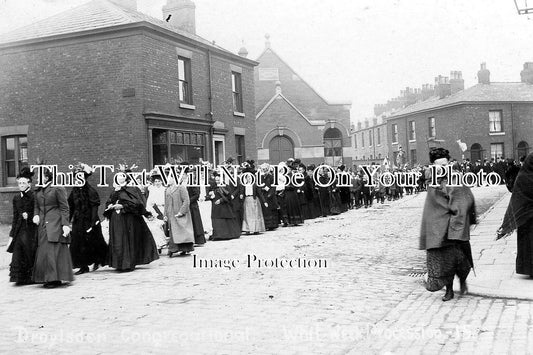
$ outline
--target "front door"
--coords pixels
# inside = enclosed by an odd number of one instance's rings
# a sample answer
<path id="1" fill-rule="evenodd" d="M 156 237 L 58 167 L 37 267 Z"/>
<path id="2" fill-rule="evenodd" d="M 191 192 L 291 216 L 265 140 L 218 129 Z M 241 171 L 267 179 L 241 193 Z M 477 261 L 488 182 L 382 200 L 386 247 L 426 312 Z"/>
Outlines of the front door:
<path id="1" fill-rule="evenodd" d="M 270 141 L 269 148 L 269 156 L 271 164 L 278 164 L 279 162 L 286 161 L 290 158 L 294 158 L 294 147 L 292 141 L 288 137 L 284 136 L 276 136 Z"/>

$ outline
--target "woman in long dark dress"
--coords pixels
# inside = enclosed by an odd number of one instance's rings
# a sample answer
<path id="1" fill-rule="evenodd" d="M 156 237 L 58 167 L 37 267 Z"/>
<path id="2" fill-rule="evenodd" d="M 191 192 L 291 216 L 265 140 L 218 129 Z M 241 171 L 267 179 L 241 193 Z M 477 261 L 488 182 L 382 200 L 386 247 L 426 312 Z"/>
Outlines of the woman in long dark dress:
<path id="1" fill-rule="evenodd" d="M 298 188 L 290 181 L 285 187 L 285 194 L 286 218 L 287 223 L 290 225 L 296 226 L 304 223 L 300 203 L 297 192 Z M 297 167 L 291 164 L 290 169 L 288 176 L 292 180 L 293 171 L 297 169 Z"/>
<path id="2" fill-rule="evenodd" d="M 206 196 L 206 200 L 210 200 L 212 203 L 211 215 L 213 231 L 210 240 L 214 241 L 221 240 L 227 240 L 239 238 L 241 233 L 241 229 L 235 216 L 231 203 L 231 194 L 227 186 L 218 186 L 220 183 L 220 175 L 215 171 L 213 174 L 215 179 L 208 188 Z"/>
<path id="3" fill-rule="evenodd" d="M 516 228 L 517 232 L 517 244 L 516 273 L 526 275 L 533 277 L 533 152 L 526 157 L 513 185 L 511 198 L 502 225 L 498 231 L 498 239 L 502 237 L 510 235 Z"/>
<path id="4" fill-rule="evenodd" d="M 132 186 L 126 186 L 127 180 L 125 173 L 119 173 L 117 177 L 118 184 L 114 186 L 114 190 L 107 201 L 104 216 L 109 219 L 109 243 L 107 265 L 120 271 L 132 271 L 136 265 L 148 264 L 155 260 L 159 259 L 157 248 L 155 242 L 147 225 L 143 218 L 143 215 L 151 215 L 146 211 L 139 188 Z"/>
<path id="5" fill-rule="evenodd" d="M 276 190 L 275 186 L 271 186 L 274 184 L 273 175 L 270 170 L 270 165 L 267 163 L 265 163 L 260 166 L 263 174 L 263 181 L 264 185 L 261 189 L 264 199 L 267 205 L 262 204 L 263 216 L 266 230 L 273 230 L 279 227 L 279 217 L 278 212 L 279 206 L 277 200 Z"/>
<path id="6" fill-rule="evenodd" d="M 203 225 L 199 206 L 198 201 L 200 197 L 201 191 L 199 186 L 187 186 L 187 190 L 189 195 L 189 208 L 192 220 L 193 225 L 194 237 L 194 244 L 197 246 L 202 246 L 206 243 L 204 226 Z M 193 178 L 195 174 L 193 171 Z"/>
<path id="7" fill-rule="evenodd" d="M 12 239 L 7 251 L 13 254 L 10 266 L 10 282 L 14 282 L 18 285 L 22 285 L 33 284 L 32 275 L 36 249 L 37 247 L 37 241 L 35 231 L 35 226 L 32 221 L 34 209 L 34 194 L 31 189 L 32 173 L 28 168 L 23 168 L 17 178 L 18 187 L 20 192 L 15 195 L 13 199 L 13 217 L 12 226 L 9 235 Z"/>
<path id="8" fill-rule="evenodd" d="M 35 193 L 35 204 L 33 221 L 38 227 L 38 245 L 34 269 L 33 281 L 37 283 L 44 283 L 44 287 L 51 288 L 61 286 L 63 281 L 69 282 L 74 280 L 71 256 L 68 245 L 70 243 L 69 210 L 66 191 L 64 187 L 56 186 L 51 186 L 52 174 L 49 170 L 44 170 L 44 186 L 37 189 Z"/>
<path id="9" fill-rule="evenodd" d="M 105 265 L 106 261 L 108 247 L 103 237 L 98 213 L 98 209 L 100 205 L 100 199 L 98 193 L 89 183 L 87 179 L 92 173 L 92 168 L 85 164 L 79 163 L 73 169 L 75 174 L 83 173 L 85 178 L 85 184 L 80 187 L 74 187 L 71 192 L 68 199 L 70 215 L 70 220 L 72 224 L 72 242 L 70 249 L 73 264 L 74 268 L 80 268 L 74 275 L 77 275 L 89 272 L 89 265 L 94 264 L 93 271 L 97 270 L 101 266 Z"/>

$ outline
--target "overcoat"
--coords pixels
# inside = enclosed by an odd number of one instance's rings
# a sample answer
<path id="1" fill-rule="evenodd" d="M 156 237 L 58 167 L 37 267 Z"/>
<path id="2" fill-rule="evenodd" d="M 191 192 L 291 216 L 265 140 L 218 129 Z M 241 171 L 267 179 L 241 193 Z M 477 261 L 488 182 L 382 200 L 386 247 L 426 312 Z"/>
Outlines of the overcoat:
<path id="1" fill-rule="evenodd" d="M 175 244 L 190 243 L 194 243 L 194 237 L 193 224 L 189 206 L 190 206 L 190 202 L 188 192 L 186 186 L 182 185 L 172 185 L 174 186 L 169 186 L 165 192 L 165 215 L 169 224 L 170 230 L 170 235 Z M 184 215 L 181 217 L 175 217 L 179 213 Z"/>
<path id="2" fill-rule="evenodd" d="M 47 238 L 49 242 L 57 242 L 70 243 L 70 239 L 63 237 L 62 226 L 69 226 L 69 209 L 65 187 L 55 186 L 47 186 L 36 191 L 35 195 L 34 216 L 38 215 L 40 219 L 40 225 L 44 224 L 46 227 Z"/>

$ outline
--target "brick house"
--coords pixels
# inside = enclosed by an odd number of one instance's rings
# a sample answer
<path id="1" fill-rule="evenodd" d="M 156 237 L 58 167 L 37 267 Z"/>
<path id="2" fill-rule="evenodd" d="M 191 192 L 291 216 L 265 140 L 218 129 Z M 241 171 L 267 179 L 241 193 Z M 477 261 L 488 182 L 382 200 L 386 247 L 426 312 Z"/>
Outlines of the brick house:
<path id="1" fill-rule="evenodd" d="M 92 164 L 136 163 L 141 169 L 167 162 L 210 160 L 218 163 L 231 156 L 241 160 L 256 157 L 254 78 L 253 72 L 256 62 L 230 52 L 195 34 L 195 4 L 189 0 L 169 0 L 163 8 L 163 15 L 169 22 L 156 19 L 136 11 L 136 0 L 95 0 L 49 18 L 0 36 L 0 157 L 0 222 L 10 220 L 12 194 L 16 190 L 14 178 L 24 164 L 34 164 L 38 156 L 66 173 L 69 164 L 81 161 Z"/>
<path id="2" fill-rule="evenodd" d="M 351 102 L 330 103 L 322 97 L 287 64 L 271 47 L 267 35 L 266 48 L 257 60 L 259 64 L 255 69 L 256 124 L 258 157 L 259 162 L 267 162 L 276 163 L 292 158 L 300 159 L 304 164 L 319 164 L 325 162 L 332 165 L 337 165 L 341 162 L 350 166 L 353 152 L 350 141 L 350 112 Z"/>
<path id="3" fill-rule="evenodd" d="M 404 162 L 415 164 L 427 164 L 429 160 L 429 148 L 434 147 L 443 147 L 449 150 L 452 157 L 459 160 L 468 158 L 472 161 L 503 157 L 518 159 L 519 156 L 527 154 L 533 141 L 533 63 L 525 63 L 524 68 L 521 72 L 521 82 L 490 82 L 490 73 L 483 62 L 478 73 L 478 84 L 463 90 L 464 85 L 460 72 L 452 72 L 450 80 L 440 76 L 436 78 L 434 96 L 407 106 L 395 112 L 387 118 L 388 144 L 392 159 L 396 160 L 396 156 L 401 149 L 404 153 Z M 466 143 L 467 150 L 463 153 L 458 143 Z"/>
<path id="4" fill-rule="evenodd" d="M 366 119 L 363 126 L 363 122 L 358 122 L 356 128 L 351 132 L 352 144 L 354 150 L 353 165 L 367 165 L 373 163 L 382 163 L 385 158 L 389 158 L 389 146 L 387 140 L 387 125 L 385 119 L 382 117 L 373 117 L 370 123 L 370 119 Z"/>

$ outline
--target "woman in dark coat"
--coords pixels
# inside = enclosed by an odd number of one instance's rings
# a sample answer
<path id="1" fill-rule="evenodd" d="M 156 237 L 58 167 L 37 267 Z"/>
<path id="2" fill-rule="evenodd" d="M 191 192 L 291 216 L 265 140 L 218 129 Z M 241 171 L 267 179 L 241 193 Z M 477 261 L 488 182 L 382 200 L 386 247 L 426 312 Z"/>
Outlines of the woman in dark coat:
<path id="1" fill-rule="evenodd" d="M 453 288 L 453 281 L 455 274 L 459 277 L 462 295 L 467 291 L 466 279 L 473 265 L 470 243 L 470 225 L 476 223 L 475 204 L 473 195 L 469 187 L 464 186 L 454 187 L 446 186 L 447 181 L 441 178 L 440 186 L 428 188 L 422 219 L 420 237 L 420 250 L 427 250 L 427 261 L 428 279 L 426 285 L 428 291 L 434 292 L 446 287 L 446 292 L 442 300 L 447 301 L 454 297 Z M 436 165 L 446 165 L 449 161 L 449 151 L 440 147 L 430 151 L 430 162 Z"/>
<path id="2" fill-rule="evenodd" d="M 132 271 L 136 265 L 147 264 L 159 258 L 157 248 L 155 242 L 147 225 L 143 218 L 143 215 L 151 215 L 146 211 L 140 191 L 137 187 L 131 186 L 126 186 L 128 181 L 124 173 L 119 173 L 117 177 L 118 185 L 114 185 L 114 190 L 107 201 L 104 216 L 109 219 L 109 243 L 107 265 L 120 271 Z M 127 168 L 124 172 L 128 172 Z"/>
<path id="3" fill-rule="evenodd" d="M 211 215 L 213 231 L 210 240 L 216 241 L 219 240 L 227 240 L 239 238 L 241 233 L 241 229 L 236 218 L 235 217 L 231 201 L 231 194 L 227 186 L 218 186 L 220 183 L 220 177 L 218 173 L 214 171 L 215 180 L 211 182 L 206 194 L 206 200 L 210 200 L 212 203 Z"/>
<path id="4" fill-rule="evenodd" d="M 331 186 L 321 186 L 316 183 L 316 188 L 318 188 L 318 192 L 320 204 L 321 214 L 324 218 L 331 214 L 331 193 L 330 195 Z M 327 185 L 329 183 L 330 179 L 328 171 L 326 168 L 321 168 L 319 175 L 318 182 L 323 185 Z"/>
<path id="5" fill-rule="evenodd" d="M 266 230 L 273 230 L 279 227 L 279 217 L 278 212 L 279 206 L 277 200 L 276 190 L 275 186 L 271 186 L 274 184 L 273 175 L 270 171 L 270 165 L 266 163 L 261 165 L 261 169 L 263 174 L 263 181 L 264 185 L 261 189 L 264 199 L 268 206 L 262 205 L 263 216 Z"/>
<path id="6" fill-rule="evenodd" d="M 516 228 L 517 232 L 517 244 L 516 273 L 526 275 L 533 277 L 533 153 L 530 153 L 525 159 L 515 180 L 512 189 L 512 194 L 502 225 L 498 231 L 498 239 L 502 237 L 510 235 Z"/>
<path id="7" fill-rule="evenodd" d="M 300 203 L 297 192 L 298 188 L 290 181 L 285 187 L 285 194 L 286 218 L 287 223 L 290 225 L 296 226 L 304 223 Z M 288 167 L 291 169 L 288 174 L 289 177 L 292 181 L 292 174 L 297 168 L 296 166 L 292 165 Z"/>
<path id="8" fill-rule="evenodd" d="M 306 166 L 300 163 L 298 166 L 298 173 L 303 174 L 303 185 L 297 188 L 298 199 L 299 199 L 302 216 L 303 219 L 305 220 L 313 218 L 311 212 L 312 194 L 310 199 L 309 192 L 310 194 L 310 189 L 308 185 L 309 180 L 306 180 L 307 175 Z"/>
<path id="9" fill-rule="evenodd" d="M 44 283 L 44 287 L 49 288 L 53 288 L 61 285 L 63 280 L 69 282 L 74 280 L 71 256 L 68 245 L 70 242 L 69 211 L 66 191 L 64 187 L 51 186 L 52 178 L 52 173 L 48 170 L 44 170 L 44 186 L 37 189 L 35 195 L 34 215 L 33 221 L 38 227 L 38 246 L 34 268 L 33 281 L 37 283 Z"/>
<path id="10" fill-rule="evenodd" d="M 97 270 L 100 265 L 105 265 L 106 261 L 108 247 L 103 237 L 98 213 L 98 209 L 100 205 L 100 199 L 96 190 L 91 186 L 87 180 L 92 173 L 92 169 L 86 164 L 79 163 L 74 168 L 74 174 L 83 173 L 85 177 L 85 185 L 73 188 L 68 198 L 70 216 L 70 220 L 72 224 L 72 243 L 70 249 L 73 264 L 74 268 L 80 268 L 74 275 L 77 275 L 89 272 L 89 265 L 94 264 L 93 271 Z"/>
<path id="11" fill-rule="evenodd" d="M 200 187 L 194 186 L 188 186 L 187 188 L 189 195 L 190 204 L 189 208 L 192 219 L 193 225 L 195 245 L 200 246 L 206 243 L 205 234 L 199 207 L 198 202 L 200 195 Z"/>
<path id="12" fill-rule="evenodd" d="M 17 177 L 17 181 L 20 193 L 16 194 L 13 199 L 13 218 L 11 230 L 9 235 L 12 239 L 7 251 L 13 254 L 10 266 L 10 282 L 14 282 L 18 285 L 23 285 L 32 284 L 32 275 L 36 249 L 37 247 L 36 231 L 35 226 L 32 221 L 34 209 L 34 194 L 31 189 L 32 173 L 28 168 L 23 168 Z"/>

